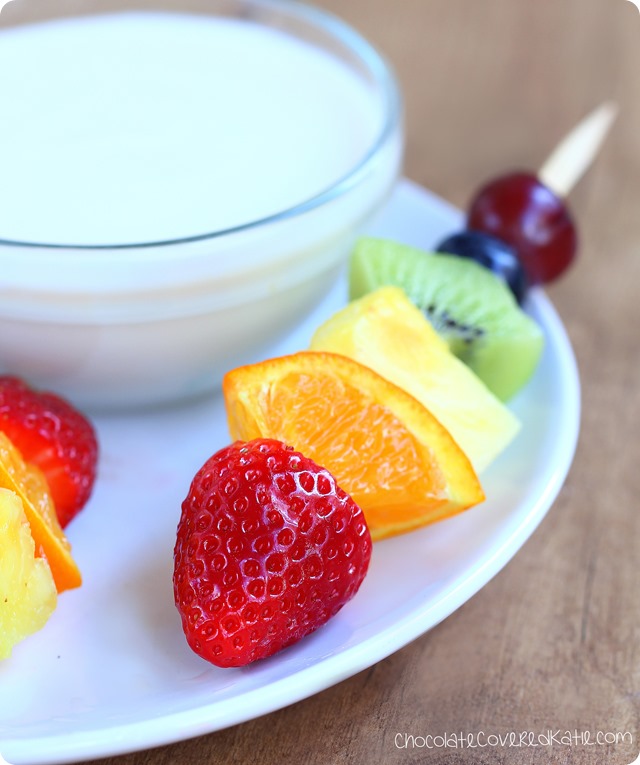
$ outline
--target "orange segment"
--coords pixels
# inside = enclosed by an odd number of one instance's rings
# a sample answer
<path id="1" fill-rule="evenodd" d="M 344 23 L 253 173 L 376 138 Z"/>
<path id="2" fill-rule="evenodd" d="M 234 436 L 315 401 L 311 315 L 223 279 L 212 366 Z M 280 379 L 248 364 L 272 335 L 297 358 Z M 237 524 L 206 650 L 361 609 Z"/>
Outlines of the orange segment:
<path id="1" fill-rule="evenodd" d="M 34 466 L 24 462 L 20 453 L 4 433 L 0 432 L 0 488 L 8 489 L 16 493 L 22 501 L 25 514 L 30 525 L 37 555 L 47 559 L 58 592 L 81 586 L 81 576 L 78 568 L 71 555 L 71 547 L 58 522 L 46 480 L 40 470 Z"/>
<path id="2" fill-rule="evenodd" d="M 484 494 L 470 462 L 447 431 L 426 408 L 410 395 L 368 368 L 346 357 L 331 353 L 303 352 L 231 370 L 222 381 L 230 432 L 233 439 L 249 440 L 260 437 L 274 438 L 289 444 L 332 472 L 339 484 L 363 508 L 373 539 L 394 535 L 448 517 L 482 501 Z"/>

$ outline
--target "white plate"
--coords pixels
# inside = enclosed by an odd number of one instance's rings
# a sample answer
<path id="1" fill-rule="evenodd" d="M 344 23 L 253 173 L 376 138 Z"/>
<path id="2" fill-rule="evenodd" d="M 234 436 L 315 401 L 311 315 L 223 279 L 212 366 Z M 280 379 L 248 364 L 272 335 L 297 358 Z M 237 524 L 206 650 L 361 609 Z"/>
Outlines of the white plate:
<path id="1" fill-rule="evenodd" d="M 548 337 L 544 357 L 535 378 L 512 404 L 524 427 L 515 442 L 482 478 L 488 499 L 484 505 L 438 525 L 376 544 L 370 571 L 358 595 L 326 626 L 281 654 L 244 669 L 220 670 L 199 659 L 187 648 L 173 601 L 171 579 L 173 542 L 181 504 L 194 473 L 209 456 L 228 441 L 222 398 L 130 417 L 102 419 L 97 422 L 102 448 L 101 474 L 93 500 L 69 529 L 75 554 L 84 575 L 84 587 L 61 596 L 57 610 L 45 629 L 16 648 L 11 659 L 0 665 L 0 753 L 11 763 L 61 763 L 123 753 L 203 734 L 250 719 L 309 696 L 381 660 L 440 622 L 479 590 L 509 561 L 541 521 L 560 489 L 573 457 L 579 425 L 579 384 L 574 357 L 560 321 L 543 293 L 532 295 L 531 309 Z M 406 181 L 402 183 L 371 232 L 428 248 L 462 223 L 460 214 L 431 194 Z M 314 327 L 346 301 L 344 281 L 273 354 L 305 348 Z"/>

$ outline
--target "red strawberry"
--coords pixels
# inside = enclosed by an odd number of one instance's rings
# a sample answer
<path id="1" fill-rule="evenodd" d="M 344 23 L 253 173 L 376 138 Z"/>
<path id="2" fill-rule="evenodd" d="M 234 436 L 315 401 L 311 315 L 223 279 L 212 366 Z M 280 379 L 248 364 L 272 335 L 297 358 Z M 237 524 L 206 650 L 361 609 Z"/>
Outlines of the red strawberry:
<path id="1" fill-rule="evenodd" d="M 247 443 L 237 442 L 214 454 L 196 474 L 184 503 L 175 546 L 174 595 L 188 643 L 198 655 L 220 667 L 242 666 L 270 655 L 295 642 L 324 624 L 357 592 L 368 568 L 372 543 L 362 511 L 338 485 L 330 472 L 276 440 L 258 439 Z"/>
<path id="2" fill-rule="evenodd" d="M 18 378 L 5 376 L 0 378 L 0 428 L 18 449 L 26 461 L 39 467 L 45 475 L 51 492 L 59 522 L 63 528 L 79 512 L 89 499 L 95 479 L 98 451 L 96 436 L 91 423 L 67 402 L 53 393 L 34 391 Z"/>

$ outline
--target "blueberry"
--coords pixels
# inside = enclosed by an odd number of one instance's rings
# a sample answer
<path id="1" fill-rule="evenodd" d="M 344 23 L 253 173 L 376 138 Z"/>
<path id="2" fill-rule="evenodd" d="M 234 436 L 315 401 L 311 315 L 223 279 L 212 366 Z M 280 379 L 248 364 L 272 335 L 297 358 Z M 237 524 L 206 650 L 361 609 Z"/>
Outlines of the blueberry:
<path id="1" fill-rule="evenodd" d="M 524 270 L 514 251 L 509 245 L 494 237 L 480 232 L 468 230 L 451 236 L 440 243 L 436 248 L 437 252 L 452 254 L 470 259 L 484 266 L 503 279 L 511 289 L 519 304 L 523 302 L 527 289 L 527 282 Z"/>

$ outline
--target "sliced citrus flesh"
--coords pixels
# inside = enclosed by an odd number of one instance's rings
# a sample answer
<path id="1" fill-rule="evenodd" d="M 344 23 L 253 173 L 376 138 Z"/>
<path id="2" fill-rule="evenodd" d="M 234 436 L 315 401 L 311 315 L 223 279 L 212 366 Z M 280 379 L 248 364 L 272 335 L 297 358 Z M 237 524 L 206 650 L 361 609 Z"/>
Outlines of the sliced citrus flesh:
<path id="1" fill-rule="evenodd" d="M 71 554 L 71 547 L 58 521 L 46 480 L 38 468 L 30 464 L 24 462 L 20 453 L 4 433 L 0 432 L 0 487 L 15 492 L 21 500 L 31 529 L 37 555 L 47 559 L 58 592 L 79 587 L 82 581 L 80 572 Z"/>
<path id="2" fill-rule="evenodd" d="M 44 558 L 35 556 L 35 546 L 20 497 L 9 489 L 0 488 L 0 659 L 7 658 L 15 645 L 31 634 L 42 628 L 55 608 L 57 601 L 57 592 L 48 563 Z"/>
<path id="3" fill-rule="evenodd" d="M 477 473 L 482 473 L 512 441 L 520 427 L 518 420 L 485 385 L 468 366 L 454 355 L 423 314 L 398 287 L 389 286 L 380 288 L 349 304 L 330 318 L 316 330 L 311 343 L 311 350 L 326 351 L 347 356 L 374 370 L 415 397 L 445 426 L 468 457 Z"/>
<path id="4" fill-rule="evenodd" d="M 470 462 L 448 432 L 430 412 L 413 397 L 372 370 L 342 355 L 321 352 L 302 352 L 231 370 L 223 379 L 223 389 L 231 438 L 248 441 L 260 437 L 276 438 L 290 445 L 330 471 L 344 490 L 360 505 L 366 517 L 372 537 L 377 539 L 405 532 L 458 513 L 482 501 L 484 494 Z"/>

